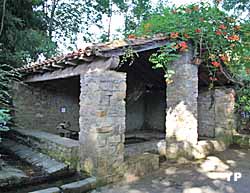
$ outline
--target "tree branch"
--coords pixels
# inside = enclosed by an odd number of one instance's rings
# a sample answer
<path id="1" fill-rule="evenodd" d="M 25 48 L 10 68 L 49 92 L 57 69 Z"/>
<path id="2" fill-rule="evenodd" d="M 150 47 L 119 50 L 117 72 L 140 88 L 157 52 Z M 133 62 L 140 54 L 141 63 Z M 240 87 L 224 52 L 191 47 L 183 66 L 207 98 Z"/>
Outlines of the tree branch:
<path id="1" fill-rule="evenodd" d="M 236 84 L 239 84 L 240 86 L 244 86 L 244 83 L 238 80 L 237 80 L 231 76 L 231 75 L 225 68 L 224 69 L 222 65 L 220 65 L 220 70 L 227 79 Z"/>
<path id="2" fill-rule="evenodd" d="M 54 17 L 56 8 L 59 1 L 60 0 L 53 0 L 51 13 L 49 21 L 49 23 L 48 27 L 49 25 L 48 30 L 50 39 L 52 39 L 53 24 Z"/>
<path id="3" fill-rule="evenodd" d="M 3 0 L 3 4 L 2 15 L 1 21 L 0 34 L 1 37 L 2 33 L 4 25 L 4 21 L 6 8 L 6 4 L 7 0 Z"/>

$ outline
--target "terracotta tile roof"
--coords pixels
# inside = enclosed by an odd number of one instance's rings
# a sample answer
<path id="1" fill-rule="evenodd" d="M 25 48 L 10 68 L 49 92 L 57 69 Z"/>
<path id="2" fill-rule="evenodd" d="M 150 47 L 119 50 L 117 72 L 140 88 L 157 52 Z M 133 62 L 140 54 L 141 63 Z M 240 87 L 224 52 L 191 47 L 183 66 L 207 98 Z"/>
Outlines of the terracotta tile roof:
<path id="1" fill-rule="evenodd" d="M 161 46 L 162 45 L 157 43 L 167 41 L 168 38 L 162 34 L 158 34 L 152 37 L 145 37 L 133 38 L 122 40 L 115 40 L 111 42 L 94 44 L 90 46 L 83 49 L 79 49 L 71 53 L 64 55 L 53 57 L 39 63 L 31 63 L 22 67 L 17 69 L 17 71 L 22 72 L 29 74 L 36 73 L 42 73 L 47 71 L 51 71 L 55 70 L 59 68 L 66 68 L 67 66 L 78 65 L 79 61 L 89 62 L 93 61 L 95 57 L 107 57 L 123 55 L 125 51 L 125 48 L 132 47 L 135 51 L 140 52 L 140 51 L 153 49 Z M 141 47 L 144 46 L 144 48 Z"/>

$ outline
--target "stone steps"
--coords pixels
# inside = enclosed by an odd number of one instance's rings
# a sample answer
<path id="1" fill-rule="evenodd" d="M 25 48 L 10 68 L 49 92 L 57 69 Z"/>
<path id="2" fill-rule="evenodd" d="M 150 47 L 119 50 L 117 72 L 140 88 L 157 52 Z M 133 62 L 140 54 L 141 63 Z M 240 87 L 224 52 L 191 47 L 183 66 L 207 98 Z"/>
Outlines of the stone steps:
<path id="1" fill-rule="evenodd" d="M 42 153 L 40 153 L 32 149 L 31 148 L 8 139 L 5 139 L 3 143 L 2 144 L 3 148 L 7 149 L 8 150 L 12 153 L 19 157 L 22 160 L 28 163 L 33 166 L 41 168 L 41 169 L 45 174 L 49 176 L 65 174 L 65 173 L 69 172 L 69 166 L 63 163 L 57 161 L 46 155 Z"/>
<path id="2" fill-rule="evenodd" d="M 0 163 L 2 167 L 0 170 L 0 190 L 4 187 L 9 186 L 13 186 L 17 185 L 22 181 L 28 179 L 28 177 L 24 172 L 17 168 L 13 166 L 9 165 L 3 160 L 0 157 Z"/>
<path id="3" fill-rule="evenodd" d="M 79 143 L 77 140 L 73 140 L 68 138 L 64 138 L 57 135 L 42 131 L 15 128 L 10 131 L 8 135 L 9 138 L 14 140 L 39 152 L 41 152 L 59 161 L 60 162 L 69 163 L 70 167 L 76 169 L 78 165 L 78 160 L 79 160 L 78 156 L 79 152 Z"/>

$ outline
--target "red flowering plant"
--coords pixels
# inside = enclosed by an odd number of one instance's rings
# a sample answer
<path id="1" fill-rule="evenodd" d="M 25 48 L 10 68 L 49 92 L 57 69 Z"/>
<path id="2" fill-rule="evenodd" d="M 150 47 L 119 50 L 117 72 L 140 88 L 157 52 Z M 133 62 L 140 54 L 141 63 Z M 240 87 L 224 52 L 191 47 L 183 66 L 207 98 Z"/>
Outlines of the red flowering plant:
<path id="1" fill-rule="evenodd" d="M 174 60 L 177 60 L 181 53 L 187 51 L 190 45 L 195 49 L 194 58 L 194 63 L 198 64 L 203 63 L 208 67 L 210 79 L 211 83 L 218 81 L 217 72 L 221 71 L 226 74 L 227 77 L 235 82 L 243 82 L 246 80 L 250 80 L 249 76 L 250 68 L 250 46 L 249 42 L 250 38 L 250 28 L 248 23 L 239 20 L 235 17 L 219 9 L 217 5 L 213 5 L 206 3 L 202 3 L 174 8 L 164 8 L 159 12 L 152 14 L 148 20 L 143 22 L 136 32 L 137 36 L 161 34 L 169 38 L 169 43 L 157 52 L 151 56 L 150 60 L 153 64 L 154 68 L 162 68 L 165 72 L 166 81 L 170 83 L 171 75 L 175 72 L 169 71 L 168 65 Z"/>

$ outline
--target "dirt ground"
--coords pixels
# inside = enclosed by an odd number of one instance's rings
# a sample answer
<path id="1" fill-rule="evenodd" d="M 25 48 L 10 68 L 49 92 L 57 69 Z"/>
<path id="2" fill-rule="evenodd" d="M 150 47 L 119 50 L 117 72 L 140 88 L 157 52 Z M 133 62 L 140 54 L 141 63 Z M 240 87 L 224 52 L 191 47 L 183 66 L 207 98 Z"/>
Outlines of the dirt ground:
<path id="1" fill-rule="evenodd" d="M 250 193 L 250 150 L 246 150 L 231 148 L 223 152 L 209 156 L 205 160 L 196 162 L 189 162 L 182 164 L 175 164 L 165 163 L 161 165 L 160 170 L 144 178 L 128 184 L 120 184 L 104 187 L 98 190 L 92 191 L 96 193 Z M 227 180 L 231 174 L 232 176 L 230 181 Z"/>

